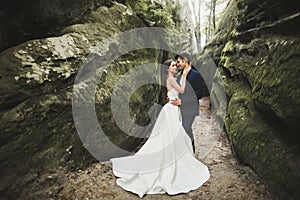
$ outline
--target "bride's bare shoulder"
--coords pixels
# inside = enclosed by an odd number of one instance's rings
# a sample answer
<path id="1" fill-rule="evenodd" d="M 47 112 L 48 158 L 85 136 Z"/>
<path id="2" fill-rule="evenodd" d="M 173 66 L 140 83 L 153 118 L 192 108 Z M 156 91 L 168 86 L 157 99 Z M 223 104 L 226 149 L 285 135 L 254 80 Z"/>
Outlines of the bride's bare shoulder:
<path id="1" fill-rule="evenodd" d="M 172 82 L 176 82 L 176 78 L 172 77 L 169 77 L 168 76 L 167 81 Z"/>

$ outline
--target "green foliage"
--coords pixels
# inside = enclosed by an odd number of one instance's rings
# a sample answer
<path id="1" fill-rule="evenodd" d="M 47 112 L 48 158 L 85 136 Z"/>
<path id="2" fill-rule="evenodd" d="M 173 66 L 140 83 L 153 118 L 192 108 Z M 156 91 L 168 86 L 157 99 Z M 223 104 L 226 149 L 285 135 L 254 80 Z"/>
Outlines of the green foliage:
<path id="1" fill-rule="evenodd" d="M 170 28 L 174 26 L 176 22 L 179 18 L 179 6 L 178 4 L 174 4 L 166 3 L 166 5 L 164 5 L 160 2 L 145 0 L 136 1 L 134 0 L 130 0 L 132 1 L 128 1 L 129 6 L 133 9 L 137 16 L 144 20 L 144 21 L 148 26 Z"/>

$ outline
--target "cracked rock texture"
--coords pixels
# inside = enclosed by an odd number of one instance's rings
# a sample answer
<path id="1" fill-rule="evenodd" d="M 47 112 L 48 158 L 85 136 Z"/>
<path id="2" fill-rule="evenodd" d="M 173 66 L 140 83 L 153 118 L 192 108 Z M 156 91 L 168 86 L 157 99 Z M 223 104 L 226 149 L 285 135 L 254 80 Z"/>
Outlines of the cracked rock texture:
<path id="1" fill-rule="evenodd" d="M 259 2 L 252 0 L 234 0 L 229 3 L 227 10 L 220 23 L 216 34 L 206 47 L 205 52 L 212 56 L 218 67 L 218 77 L 223 83 L 228 103 L 225 121 L 225 127 L 232 146 L 241 162 L 251 166 L 254 170 L 278 195 L 284 199 L 288 198 L 295 199 L 299 198 L 300 176 L 299 138 L 300 126 L 300 92 L 299 88 L 300 76 L 300 34 L 299 27 L 300 23 L 299 2 L 284 0 Z M 218 95 L 218 87 L 215 87 L 211 95 L 212 103 L 219 104 L 213 98 Z M 221 115 L 220 110 L 214 113 Z"/>

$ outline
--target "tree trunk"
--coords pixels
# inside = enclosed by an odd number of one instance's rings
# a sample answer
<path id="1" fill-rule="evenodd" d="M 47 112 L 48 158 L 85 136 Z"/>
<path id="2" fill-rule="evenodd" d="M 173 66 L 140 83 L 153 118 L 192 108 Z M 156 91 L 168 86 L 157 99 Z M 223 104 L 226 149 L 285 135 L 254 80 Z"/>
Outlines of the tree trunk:
<path id="1" fill-rule="evenodd" d="M 198 12 L 198 16 L 196 16 L 196 20 L 195 35 L 197 40 L 198 46 L 198 50 L 202 49 L 201 48 L 201 41 L 202 43 L 201 36 L 201 8 L 200 10 L 201 6 L 201 0 L 199 2 Z"/>
<path id="2" fill-rule="evenodd" d="M 215 13 L 216 5 L 217 0 L 212 0 L 212 19 L 213 27 L 213 31 L 215 31 L 216 27 Z"/>
<path id="3" fill-rule="evenodd" d="M 212 11 L 212 1 L 214 0 L 211 0 L 209 9 L 210 9 L 208 21 L 208 25 L 207 36 L 207 41 L 210 37 L 211 33 L 211 25 Z"/>

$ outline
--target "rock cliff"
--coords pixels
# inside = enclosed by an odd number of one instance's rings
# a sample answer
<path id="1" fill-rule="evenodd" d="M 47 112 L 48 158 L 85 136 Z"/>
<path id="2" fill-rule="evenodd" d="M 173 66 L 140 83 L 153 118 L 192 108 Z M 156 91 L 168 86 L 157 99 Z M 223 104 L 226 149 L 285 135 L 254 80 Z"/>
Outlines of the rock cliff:
<path id="1" fill-rule="evenodd" d="M 79 137 L 75 128 L 76 120 L 72 114 L 72 97 L 82 95 L 80 90 L 74 92 L 74 81 L 79 69 L 91 56 L 108 58 L 113 49 L 118 52 L 119 48 L 112 45 L 107 49 L 101 49 L 101 42 L 121 32 L 131 29 L 145 26 L 143 22 L 129 9 L 122 4 L 115 3 L 110 7 L 103 6 L 85 13 L 81 19 L 81 23 L 76 23 L 67 27 L 56 33 L 56 37 L 49 37 L 31 40 L 3 51 L 0 55 L 0 102 L 1 106 L 0 113 L 1 121 L 0 126 L 1 132 L 0 139 L 1 143 L 0 152 L 0 169 L 1 183 L 0 188 L 1 196 L 11 199 L 17 199 L 20 191 L 24 189 L 26 185 L 45 172 L 60 170 L 59 167 L 67 165 L 71 169 L 79 167 L 83 167 L 96 160 L 89 153 Z M 116 59 L 109 68 L 105 70 L 105 75 L 91 97 L 95 96 L 95 104 L 97 115 L 102 127 L 109 132 L 108 138 L 119 146 L 132 151 L 138 141 L 123 134 L 117 129 L 112 117 L 110 106 L 111 96 L 118 79 L 130 69 L 145 62 L 154 63 L 161 60 L 161 50 L 139 50 L 130 52 Z M 140 87 L 130 100 L 131 114 L 138 124 L 143 125 L 149 123 L 148 109 L 158 100 L 159 89 L 156 84 Z M 91 131 L 87 125 L 86 130 L 91 138 L 95 130 Z M 129 40 L 129 44 L 134 45 L 140 41 Z M 91 88 L 83 87 L 83 93 Z M 101 64 L 92 68 L 101 68 Z"/>
<path id="2" fill-rule="evenodd" d="M 212 56 L 218 67 L 218 75 L 225 89 L 228 102 L 227 115 L 225 122 L 226 131 L 238 158 L 243 163 L 251 166 L 273 190 L 283 198 L 296 198 L 300 196 L 299 190 L 300 180 L 299 134 L 300 130 L 300 92 L 299 88 L 300 74 L 299 66 L 300 60 L 300 31 L 299 27 L 300 23 L 299 2 L 284 0 L 259 2 L 252 0 L 232 0 L 227 8 L 226 12 L 221 21 L 214 37 L 205 47 L 205 52 Z M 211 96 L 217 95 L 216 89 Z"/>
<path id="3" fill-rule="evenodd" d="M 109 7 L 113 5 L 110 0 L 90 0 L 86 1 L 76 0 L 69 1 L 53 0 L 30 0 L 26 1 L 16 0 L 12 0 L 8 1 L 0 1 L 0 51 L 32 39 L 48 37 L 54 34 L 65 27 L 75 23 L 81 23 L 84 15 L 90 11 L 100 6 L 107 6 Z M 119 0 L 118 2 L 124 2 L 123 0 Z"/>

